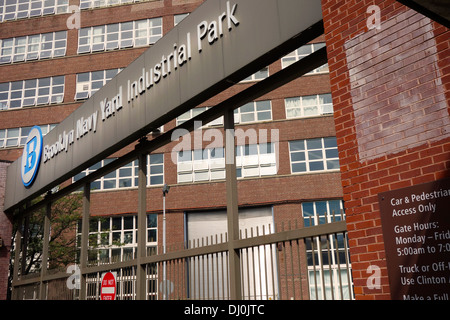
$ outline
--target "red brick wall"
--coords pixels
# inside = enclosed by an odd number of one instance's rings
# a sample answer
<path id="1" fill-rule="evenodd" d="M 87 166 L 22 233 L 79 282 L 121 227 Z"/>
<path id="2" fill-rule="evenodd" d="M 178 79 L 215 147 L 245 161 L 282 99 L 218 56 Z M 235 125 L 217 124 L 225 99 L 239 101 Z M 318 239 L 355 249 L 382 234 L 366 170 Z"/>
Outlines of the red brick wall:
<path id="1" fill-rule="evenodd" d="M 9 163 L 0 161 L 0 237 L 2 240 L 2 244 L 0 247 L 0 300 L 6 300 L 7 296 L 8 279 L 10 254 L 11 245 L 12 225 L 10 219 L 4 214 L 3 209 L 5 191 L 6 179 L 6 170 L 9 164 Z"/>
<path id="2" fill-rule="evenodd" d="M 346 1 L 322 0 L 325 31 L 330 69 L 330 77 L 335 113 L 336 134 L 338 141 L 345 205 L 356 299 L 390 299 L 390 295 L 377 195 L 382 192 L 410 186 L 443 178 L 449 176 L 450 161 L 449 72 L 449 30 L 393 0 L 352 0 Z M 373 274 L 366 269 L 371 265 L 381 267 L 381 289 L 370 289 L 367 285 L 368 277 Z M 370 5 L 377 5 L 380 9 L 381 24 L 379 29 L 368 29 L 367 21 L 373 12 L 366 13 Z"/>

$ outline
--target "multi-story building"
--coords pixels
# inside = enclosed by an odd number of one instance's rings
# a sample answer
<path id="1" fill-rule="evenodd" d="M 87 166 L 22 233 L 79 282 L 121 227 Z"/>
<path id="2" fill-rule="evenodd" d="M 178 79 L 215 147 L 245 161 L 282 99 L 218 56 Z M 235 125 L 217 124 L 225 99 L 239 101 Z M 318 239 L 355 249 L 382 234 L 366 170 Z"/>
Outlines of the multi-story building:
<path id="1" fill-rule="evenodd" d="M 0 47 L 0 159 L 14 161 L 20 156 L 24 142 L 32 126 L 39 125 L 44 135 L 165 34 L 199 5 L 203 1 L 76 1 L 61 0 L 57 1 L 2 1 L 0 5 L 1 32 Z M 328 67 L 324 65 L 289 84 L 235 110 L 235 126 L 247 136 L 236 148 L 241 223 L 248 228 L 264 224 L 269 225 L 300 222 L 310 216 L 319 222 L 327 212 L 343 210 L 338 154 L 334 128 L 333 112 Z M 148 246 L 162 245 L 162 189 L 164 184 L 170 185 L 170 192 L 166 196 L 168 246 L 221 232 L 226 225 L 225 166 L 223 145 L 209 142 L 207 136 L 211 131 L 219 132 L 223 129 L 222 118 L 201 126 L 201 135 L 192 134 L 192 140 L 200 138 L 201 142 L 191 143 L 192 150 L 175 151 L 183 138 L 168 144 L 148 156 L 148 211 L 151 215 L 148 226 Z M 136 250 L 136 216 L 137 160 L 92 183 L 91 215 L 106 217 L 91 227 L 91 232 L 110 230 L 103 248 L 91 253 L 91 259 L 120 259 Z M 231 89 L 165 124 L 158 130 L 163 132 L 178 125 L 226 98 L 279 71 L 325 45 L 323 35 L 237 84 Z M 73 182 L 105 164 L 111 159 L 106 159 L 73 177 Z M 118 157 L 130 150 L 132 145 L 113 156 Z M 121 246 L 111 246 L 117 239 L 121 242 Z M 159 132 L 153 132 L 148 135 L 149 140 Z M 215 222 L 215 228 L 204 227 Z"/>
<path id="2" fill-rule="evenodd" d="M 448 29 L 425 10 L 425 16 L 398 1 L 388 0 L 335 2 L 322 0 L 323 34 L 272 62 L 257 72 L 164 124 L 147 132 L 146 139 L 152 141 L 203 112 L 252 87 L 322 48 L 327 48 L 329 62 L 234 109 L 236 172 L 241 240 L 256 235 L 304 229 L 346 219 L 343 233 L 286 239 L 276 238 L 270 246 L 242 247 L 242 283 L 248 283 L 242 293 L 244 298 L 322 299 L 412 297 L 394 286 L 399 279 L 397 265 L 387 265 L 386 258 L 396 262 L 394 245 L 390 245 L 386 213 L 385 192 L 409 192 L 409 187 L 436 189 L 446 202 L 449 166 Z M 0 0 L 0 206 L 3 195 L 6 167 L 21 156 L 26 139 L 32 127 L 38 125 L 44 136 L 81 106 L 205 1 L 199 0 Z M 174 130 L 171 141 L 146 155 L 147 172 L 145 196 L 147 261 L 152 254 L 220 243 L 227 232 L 227 183 L 224 144 L 224 117 L 219 117 L 209 123 L 198 123 L 194 132 Z M 139 162 L 134 160 L 90 182 L 89 266 L 124 262 L 119 268 L 128 269 L 127 261 L 140 259 L 135 266 L 143 264 L 138 244 L 138 212 L 142 212 L 139 183 Z M 218 272 L 201 280 L 196 277 L 208 267 L 218 268 L 222 255 L 196 260 L 190 256 L 177 265 L 155 267 L 148 262 L 146 298 L 166 298 L 166 277 L 175 282 L 176 298 L 227 298 L 224 284 L 229 277 Z M 126 146 L 62 183 L 64 188 L 137 149 L 141 140 Z M 135 269 L 129 273 L 120 270 L 118 293 L 120 299 L 137 297 Z M 99 269 L 87 277 L 87 299 L 99 296 Z M 78 249 L 87 236 L 85 222 L 73 231 Z M 448 231 L 441 207 L 434 217 L 443 232 Z M 12 248 L 4 235 L 0 241 L 0 249 Z M 223 282 L 209 294 L 209 281 Z M 10 233 L 9 221 L 0 230 L 4 234 Z M 256 281 L 263 273 L 266 284 Z M 0 259 L 0 271 L 5 269 L 5 262 Z M 228 15 L 235 10 L 228 5 Z M 445 295 L 444 288 L 435 291 Z"/>

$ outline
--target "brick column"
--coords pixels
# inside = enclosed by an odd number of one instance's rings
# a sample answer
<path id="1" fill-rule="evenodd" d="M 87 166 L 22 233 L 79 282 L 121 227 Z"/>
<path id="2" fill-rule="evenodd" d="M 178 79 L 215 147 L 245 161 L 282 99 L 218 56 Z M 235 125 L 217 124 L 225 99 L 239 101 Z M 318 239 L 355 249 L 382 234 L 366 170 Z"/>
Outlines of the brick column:
<path id="1" fill-rule="evenodd" d="M 379 193 L 448 177 L 450 165 L 450 78 L 449 74 L 450 62 L 450 34 L 448 29 L 398 2 L 391 0 L 350 0 L 346 1 L 322 0 L 325 34 L 328 53 L 336 132 L 338 142 L 354 284 L 356 299 L 391 299 L 385 259 L 385 255 L 378 200 Z M 381 287 L 368 286 L 368 281 L 374 270 L 381 270 Z"/>
<path id="2" fill-rule="evenodd" d="M 0 235 L 2 242 L 0 249 L 0 300 L 6 300 L 7 296 L 8 280 L 9 267 L 10 259 L 11 239 L 12 231 L 12 222 L 8 216 L 3 212 L 4 198 L 5 194 L 6 176 L 6 170 L 9 164 L 8 162 L 0 161 Z"/>

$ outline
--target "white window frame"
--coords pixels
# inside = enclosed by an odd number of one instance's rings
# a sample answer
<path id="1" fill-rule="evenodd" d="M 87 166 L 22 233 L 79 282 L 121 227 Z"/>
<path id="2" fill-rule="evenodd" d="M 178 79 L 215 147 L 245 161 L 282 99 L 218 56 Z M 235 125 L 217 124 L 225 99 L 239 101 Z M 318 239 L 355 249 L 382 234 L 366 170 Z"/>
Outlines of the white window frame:
<path id="1" fill-rule="evenodd" d="M 7 1 L 0 1 L 0 22 L 27 18 L 55 14 L 61 14 L 68 13 L 69 1 L 70 0 L 10 0 L 7 5 Z"/>
<path id="2" fill-rule="evenodd" d="M 306 250 L 308 265 L 309 288 L 311 300 L 331 300 L 333 296 L 337 300 L 342 298 L 347 300 L 353 298 L 351 268 L 347 240 L 343 233 L 319 236 L 312 239 L 306 239 Z M 302 214 L 305 227 L 345 220 L 344 206 L 342 200 L 322 200 L 302 203 Z M 304 209 L 307 204 L 309 206 L 308 210 Z M 343 296 L 341 298 L 341 283 Z M 332 208 L 336 209 L 333 215 Z M 311 259 L 314 254 L 315 260 Z"/>
<path id="3" fill-rule="evenodd" d="M 77 53 L 89 53 L 134 47 L 144 46 L 153 44 L 163 36 L 163 26 L 161 17 L 156 18 L 153 18 L 103 25 L 82 28 L 79 30 L 78 45 Z"/>
<path id="4" fill-rule="evenodd" d="M 288 54 L 281 59 L 282 69 L 283 69 L 296 62 L 307 56 L 312 53 L 319 50 L 320 48 L 325 47 L 326 43 L 316 43 L 312 44 L 307 44 L 299 48 Z M 329 71 L 328 64 L 324 64 L 324 65 L 320 67 L 315 69 L 305 75 L 311 75 L 315 74 L 328 73 Z"/>
<path id="5" fill-rule="evenodd" d="M 256 122 L 271 121 L 272 119 L 272 105 L 271 100 L 264 100 L 260 101 L 256 101 L 250 102 L 234 110 L 234 120 L 235 124 L 250 123 Z M 269 115 L 269 117 L 266 116 Z"/>
<path id="6" fill-rule="evenodd" d="M 174 26 L 178 25 L 181 21 L 185 19 L 190 13 L 184 13 L 180 14 L 175 14 L 174 17 Z"/>
<path id="7" fill-rule="evenodd" d="M 290 141 L 289 142 L 289 150 L 291 169 L 291 174 L 304 173 L 313 173 L 331 171 L 339 171 L 339 161 L 337 145 L 335 137 L 326 137 L 322 138 L 318 138 Z M 316 169 L 315 166 L 321 166 L 321 169 Z M 320 147 L 316 146 L 320 143 Z"/>
<path id="8" fill-rule="evenodd" d="M 4 83 L 0 83 L 0 110 L 9 110 L 50 104 L 61 103 L 64 101 L 65 82 L 65 76 L 53 76 L 55 77 L 50 77 L 35 79 L 22 80 Z"/>
<path id="9" fill-rule="evenodd" d="M 89 241 L 95 241 L 95 244 L 89 243 L 90 248 L 94 250 L 93 254 L 97 256 L 96 262 L 105 263 L 117 262 L 116 260 L 112 261 L 113 256 L 119 256 L 112 253 L 120 252 L 120 261 L 124 261 L 124 256 L 131 253 L 128 258 L 135 258 L 137 247 L 137 215 L 120 215 L 118 216 L 110 216 L 100 217 L 91 221 L 89 228 Z M 157 225 L 157 214 L 147 214 L 146 233 L 146 247 L 156 247 L 158 242 L 157 235 L 158 226 Z M 81 225 L 79 222 L 77 230 L 77 239 L 81 239 Z M 80 247 L 81 244 L 79 240 L 76 246 Z M 106 262 L 105 256 L 108 258 Z M 155 236 L 155 238 L 150 237 Z"/>
<path id="10" fill-rule="evenodd" d="M 61 57 L 66 55 L 67 41 L 67 31 L 58 31 L 54 32 L 3 39 L 0 39 L 0 65 L 12 63 L 46 59 L 51 58 Z"/>
<path id="11" fill-rule="evenodd" d="M 269 77 L 269 68 L 267 67 L 265 67 L 241 81 L 242 82 L 247 82 L 260 81 L 268 77 Z"/>
<path id="12" fill-rule="evenodd" d="M 82 73 L 77 74 L 76 81 L 76 92 L 74 100 L 82 100 L 86 99 L 90 97 L 121 71 L 123 69 L 110 69 L 106 70 L 101 70 Z M 87 80 L 80 80 L 85 79 Z"/>
<path id="13" fill-rule="evenodd" d="M 287 119 L 300 118 L 313 117 L 326 115 L 333 114 L 333 106 L 331 98 L 331 93 L 327 94 L 321 94 L 305 96 L 285 98 L 285 110 Z M 328 103 L 324 103 L 325 100 L 331 101 Z"/>
<path id="14" fill-rule="evenodd" d="M 150 1 L 148 0 L 80 0 L 80 9 L 82 10 L 87 9 L 102 8 L 110 6 L 114 6 L 119 5 L 132 3 L 139 2 Z"/>
<path id="15" fill-rule="evenodd" d="M 19 147 L 24 146 L 29 133 L 32 127 L 19 127 L 17 128 L 12 128 L 0 129 L 0 148 L 15 148 Z M 45 125 L 40 126 L 43 136 L 44 136 L 57 125 L 55 124 L 49 124 Z"/>
<path id="16" fill-rule="evenodd" d="M 118 169 L 111 172 L 92 182 L 91 183 L 91 189 L 95 191 L 115 190 L 138 187 L 138 175 L 139 165 L 137 159 Z M 164 183 L 164 154 L 151 154 L 147 156 L 147 186 L 162 186 Z M 89 174 L 94 172 L 109 163 L 115 160 L 115 158 L 109 158 L 103 160 L 84 170 L 72 178 L 72 181 L 75 182 Z M 159 183 L 155 183 L 155 179 L 160 180 L 162 177 L 162 181 Z M 162 161 L 158 161 L 161 156 L 162 155 Z"/>
<path id="17" fill-rule="evenodd" d="M 177 183 L 191 183 L 221 180 L 225 179 L 225 165 L 224 148 L 212 148 L 193 150 L 186 150 L 180 151 L 177 155 Z M 251 178 L 275 175 L 277 174 L 277 159 L 275 149 L 275 145 L 271 143 L 265 144 L 257 144 L 236 146 L 236 166 L 238 178 Z"/>

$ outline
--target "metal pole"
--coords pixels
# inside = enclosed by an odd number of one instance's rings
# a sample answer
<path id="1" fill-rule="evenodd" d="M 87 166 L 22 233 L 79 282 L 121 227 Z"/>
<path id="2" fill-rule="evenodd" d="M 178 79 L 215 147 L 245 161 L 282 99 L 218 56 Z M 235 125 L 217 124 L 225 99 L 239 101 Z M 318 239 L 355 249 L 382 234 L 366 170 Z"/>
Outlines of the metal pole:
<path id="1" fill-rule="evenodd" d="M 42 264 L 41 273 L 40 290 L 39 295 L 39 299 L 43 301 L 45 294 L 45 286 L 43 282 L 43 279 L 47 273 L 48 267 L 48 257 L 50 233 L 51 215 L 51 209 L 52 203 L 49 201 L 47 204 L 46 210 L 46 214 L 44 218 L 44 224 L 43 243 Z"/>
<path id="2" fill-rule="evenodd" d="M 167 253 L 166 252 L 166 206 L 165 202 L 166 198 L 166 194 L 168 193 L 170 187 L 165 184 L 163 187 L 163 254 Z M 163 300 L 167 300 L 167 294 L 168 288 L 166 276 L 166 261 L 163 261 Z"/>
<path id="3" fill-rule="evenodd" d="M 234 242 L 239 240 L 239 227 L 238 204 L 237 179 L 236 172 L 235 146 L 234 121 L 234 110 L 227 110 L 224 115 L 225 142 L 226 182 L 227 209 L 228 237 L 228 244 L 230 275 L 230 299 L 235 300 L 242 300 L 241 285 L 240 262 L 240 250 L 235 248 Z"/>
<path id="4" fill-rule="evenodd" d="M 138 236 L 137 259 L 136 286 L 136 300 L 146 300 L 147 295 L 146 284 L 146 271 L 145 264 L 142 263 L 142 259 L 146 256 L 146 197 L 147 175 L 147 154 L 139 154 L 139 166 L 138 189 Z"/>
<path id="5" fill-rule="evenodd" d="M 86 300 L 86 279 L 87 277 L 84 271 L 87 267 L 88 246 L 89 232 L 90 203 L 90 184 L 89 182 L 84 185 L 83 204 L 82 229 L 81 242 L 80 265 L 80 293 L 79 300 Z"/>
<path id="6" fill-rule="evenodd" d="M 22 239 L 23 233 L 22 235 L 23 215 L 23 207 L 19 207 L 19 215 L 18 224 L 15 236 L 15 243 L 14 245 L 15 253 L 13 271 L 13 278 L 12 295 L 12 299 L 14 300 L 19 299 L 19 294 L 21 290 L 19 287 L 19 289 L 14 286 L 14 282 L 15 282 L 20 279 L 19 278 L 20 256 L 22 245 Z"/>

